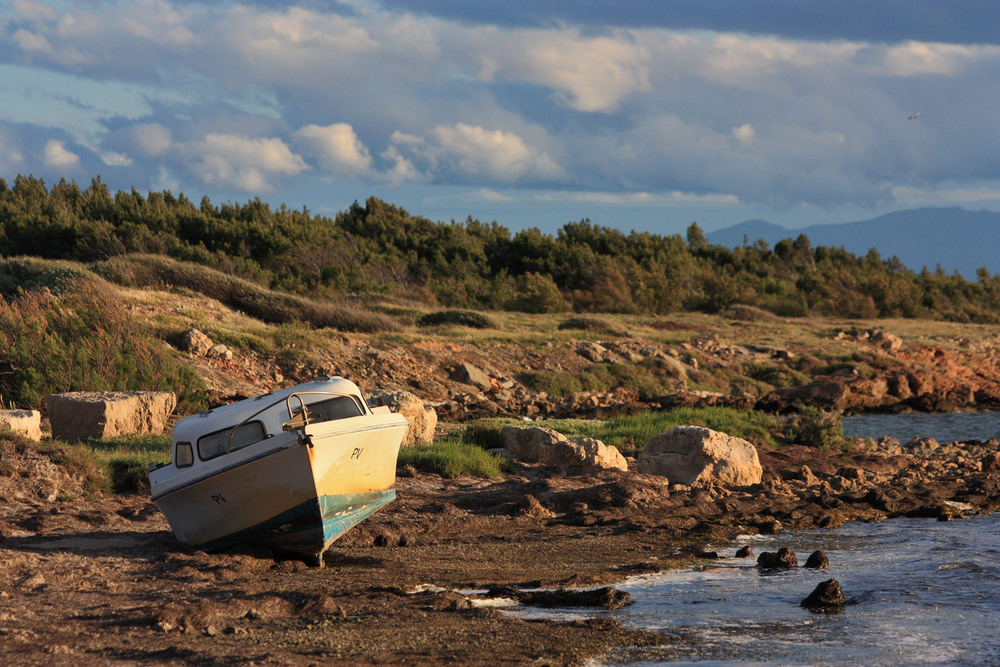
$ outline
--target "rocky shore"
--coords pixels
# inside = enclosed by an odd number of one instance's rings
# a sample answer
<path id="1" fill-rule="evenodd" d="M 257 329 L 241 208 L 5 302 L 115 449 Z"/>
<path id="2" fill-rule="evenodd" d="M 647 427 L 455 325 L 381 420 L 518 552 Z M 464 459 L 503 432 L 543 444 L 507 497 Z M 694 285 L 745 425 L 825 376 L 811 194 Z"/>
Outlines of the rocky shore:
<path id="1" fill-rule="evenodd" d="M 905 516 L 947 521 L 1000 507 L 1000 455 L 996 441 L 946 444 L 884 441 L 870 451 L 850 453 L 791 445 L 759 449 L 763 481 L 747 487 L 686 487 L 630 469 L 569 477 L 538 465 L 519 465 L 514 473 L 495 480 L 442 478 L 403 470 L 398 480 L 398 500 L 347 534 L 328 552 L 323 570 L 258 549 L 242 548 L 212 555 L 189 550 L 175 541 L 162 516 L 143 495 L 85 499 L 77 481 L 35 450 L 5 441 L 0 459 L 0 631 L 8 664 L 347 664 L 397 663 L 416 664 L 575 664 L 618 647 L 667 646 L 684 638 L 626 630 L 608 619 L 569 623 L 519 620 L 496 608 L 486 592 L 536 605 L 522 590 L 542 587 L 571 590 L 612 587 L 591 601 L 576 599 L 577 606 L 625 604 L 612 586 L 629 575 L 679 567 L 720 555 L 736 534 L 819 527 Z"/>
<path id="2" fill-rule="evenodd" d="M 579 664 L 620 647 L 669 646 L 685 638 L 630 630 L 609 619 L 568 622 L 523 620 L 503 612 L 497 600 L 546 605 L 532 589 L 551 588 L 558 603 L 609 608 L 629 602 L 613 586 L 625 578 L 727 556 L 733 537 L 908 516 L 947 521 L 1000 507 L 1000 445 L 996 441 L 953 443 L 884 441 L 845 449 L 789 444 L 757 447 L 760 481 L 678 484 L 623 456 L 602 472 L 573 471 L 552 464 L 517 462 L 512 472 L 496 479 L 447 479 L 405 468 L 398 471 L 396 501 L 345 535 L 328 552 L 322 570 L 260 549 L 240 548 L 210 555 L 179 545 L 147 495 L 90 496 L 61 460 L 15 439 L 0 439 L 0 640 L 5 664 L 113 664 Z M 230 348 L 210 339 L 182 347 L 218 402 L 323 375 L 343 374 L 366 388 L 404 390 L 420 397 L 445 425 L 496 415 L 535 419 L 548 416 L 599 417 L 688 405 L 768 409 L 778 413 L 808 407 L 831 413 L 1000 408 L 1000 357 L 997 334 L 973 325 L 744 321 L 693 317 L 683 320 L 636 319 L 613 333 L 500 332 L 478 338 L 461 331 L 421 332 L 378 339 L 337 335 L 305 353 L 292 355 Z M 555 395 L 530 384 L 528 373 L 567 378 L 606 365 L 653 369 L 665 391 L 658 395 L 620 388 Z M 132 306 L 135 316 L 157 316 L 139 300 Z"/>

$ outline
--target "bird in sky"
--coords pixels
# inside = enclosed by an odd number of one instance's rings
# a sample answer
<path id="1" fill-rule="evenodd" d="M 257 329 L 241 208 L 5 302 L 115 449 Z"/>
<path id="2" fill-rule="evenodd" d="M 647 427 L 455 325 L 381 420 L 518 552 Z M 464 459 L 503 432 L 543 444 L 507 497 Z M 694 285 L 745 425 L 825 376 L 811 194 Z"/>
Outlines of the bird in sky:
<path id="1" fill-rule="evenodd" d="M 919 117 L 920 116 L 920 112 L 915 112 L 908 117 L 908 120 L 913 120 Z"/>

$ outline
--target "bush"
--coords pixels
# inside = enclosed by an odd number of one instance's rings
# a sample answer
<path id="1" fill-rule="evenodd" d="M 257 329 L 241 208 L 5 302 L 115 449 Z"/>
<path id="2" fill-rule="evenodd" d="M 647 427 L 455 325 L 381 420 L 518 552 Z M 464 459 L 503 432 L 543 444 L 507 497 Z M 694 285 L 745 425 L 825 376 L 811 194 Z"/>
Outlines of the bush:
<path id="1" fill-rule="evenodd" d="M 583 316 L 575 316 L 562 321 L 558 326 L 558 330 L 578 330 L 607 335 L 618 336 L 622 334 L 622 329 L 614 323 L 603 318 Z"/>
<path id="2" fill-rule="evenodd" d="M 174 391 L 178 396 L 179 409 L 194 412 L 205 405 L 204 387 L 191 370 L 184 366 L 157 340 L 151 339 L 138 330 L 120 305 L 92 291 L 60 297 L 46 291 L 24 293 L 13 301 L 0 301 L 0 394 L 23 407 L 43 408 L 47 395 L 71 391 L 142 390 Z"/>
<path id="3" fill-rule="evenodd" d="M 516 284 L 516 292 L 515 297 L 507 302 L 506 309 L 530 313 L 552 313 L 565 312 L 571 310 L 571 306 L 550 276 L 534 273 L 528 273 L 518 277 Z"/>
<path id="4" fill-rule="evenodd" d="M 480 329 L 501 329 L 500 324 L 488 316 L 477 312 L 465 310 L 447 310 L 428 313 L 416 319 L 418 326 L 434 326 L 448 324 Z"/>
<path id="5" fill-rule="evenodd" d="M 558 397 L 569 397 L 583 389 L 580 379 L 565 374 L 546 371 L 526 372 L 519 376 L 519 380 L 533 391 L 542 392 Z"/>

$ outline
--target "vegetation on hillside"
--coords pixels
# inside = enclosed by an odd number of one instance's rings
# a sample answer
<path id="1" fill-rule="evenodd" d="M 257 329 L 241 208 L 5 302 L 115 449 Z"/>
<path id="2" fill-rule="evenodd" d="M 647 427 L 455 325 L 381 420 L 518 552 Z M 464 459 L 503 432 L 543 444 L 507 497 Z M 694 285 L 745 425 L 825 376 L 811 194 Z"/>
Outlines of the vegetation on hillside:
<path id="1" fill-rule="evenodd" d="M 688 228 L 686 238 L 634 232 L 628 234 L 585 221 L 566 223 L 553 237 L 533 228 L 515 233 L 493 221 L 435 222 L 374 198 L 354 205 L 332 218 L 282 206 L 276 210 L 256 198 L 244 204 L 214 205 L 204 197 L 197 206 L 182 194 L 125 192 L 112 193 L 96 178 L 87 189 L 63 180 L 49 188 L 40 179 L 19 175 L 11 185 L 0 179 L 0 254 L 104 263 L 104 275 L 127 284 L 189 280 L 191 270 L 148 258 L 148 254 L 209 266 L 234 277 L 219 299 L 231 303 L 234 291 L 250 294 L 241 281 L 318 300 L 342 300 L 345 296 L 372 293 L 400 296 L 453 309 L 512 310 L 535 312 L 666 313 L 680 311 L 724 312 L 743 305 L 783 316 L 904 317 L 987 323 L 1000 322 L 1000 278 L 981 269 L 975 282 L 939 271 L 910 271 L 896 258 L 883 259 L 875 250 L 860 258 L 840 248 L 813 247 L 805 235 L 769 246 L 761 241 L 734 249 L 711 245 L 696 223 Z M 313 322 L 315 326 L 360 327 L 357 323 L 339 321 L 292 300 L 280 304 L 267 303 L 259 310 Z M 254 309 L 253 296 L 235 307 Z"/>
<path id="2" fill-rule="evenodd" d="M 72 391 L 137 390 L 174 391 L 178 396 L 178 410 L 193 411 L 203 407 L 205 400 L 202 382 L 162 342 L 145 335 L 129 316 L 113 288 L 89 272 L 73 264 L 25 259 L 0 260 L 0 397 L 5 406 L 41 408 L 50 394 Z"/>

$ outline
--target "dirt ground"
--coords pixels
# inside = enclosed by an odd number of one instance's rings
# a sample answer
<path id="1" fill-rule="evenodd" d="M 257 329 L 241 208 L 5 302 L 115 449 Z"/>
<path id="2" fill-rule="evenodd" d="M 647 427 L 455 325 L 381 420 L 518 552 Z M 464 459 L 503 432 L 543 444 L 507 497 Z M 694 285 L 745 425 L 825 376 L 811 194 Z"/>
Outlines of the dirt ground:
<path id="1" fill-rule="evenodd" d="M 321 569 L 250 546 L 209 555 L 178 544 L 161 513 L 143 495 L 83 499 L 74 492 L 74 480 L 39 454 L 7 447 L 0 461 L 0 663 L 16 665 L 167 664 L 300 665 L 325 664 L 580 664 L 589 658 L 640 656 L 644 647 L 658 647 L 660 659 L 685 637 L 630 631 L 606 617 L 579 622 L 521 620 L 477 594 L 494 587 L 586 589 L 611 585 L 630 575 L 692 565 L 714 556 L 733 558 L 732 539 L 736 534 L 839 525 L 850 520 L 878 521 L 891 516 L 924 516 L 941 521 L 1000 507 L 1000 455 L 996 441 L 958 445 L 917 447 L 903 453 L 845 453 L 792 446 L 760 451 L 764 482 L 742 489 L 668 487 L 662 478 L 630 472 L 566 478 L 531 466 L 496 480 L 448 479 L 403 470 L 397 482 L 397 500 L 334 543 Z"/>

